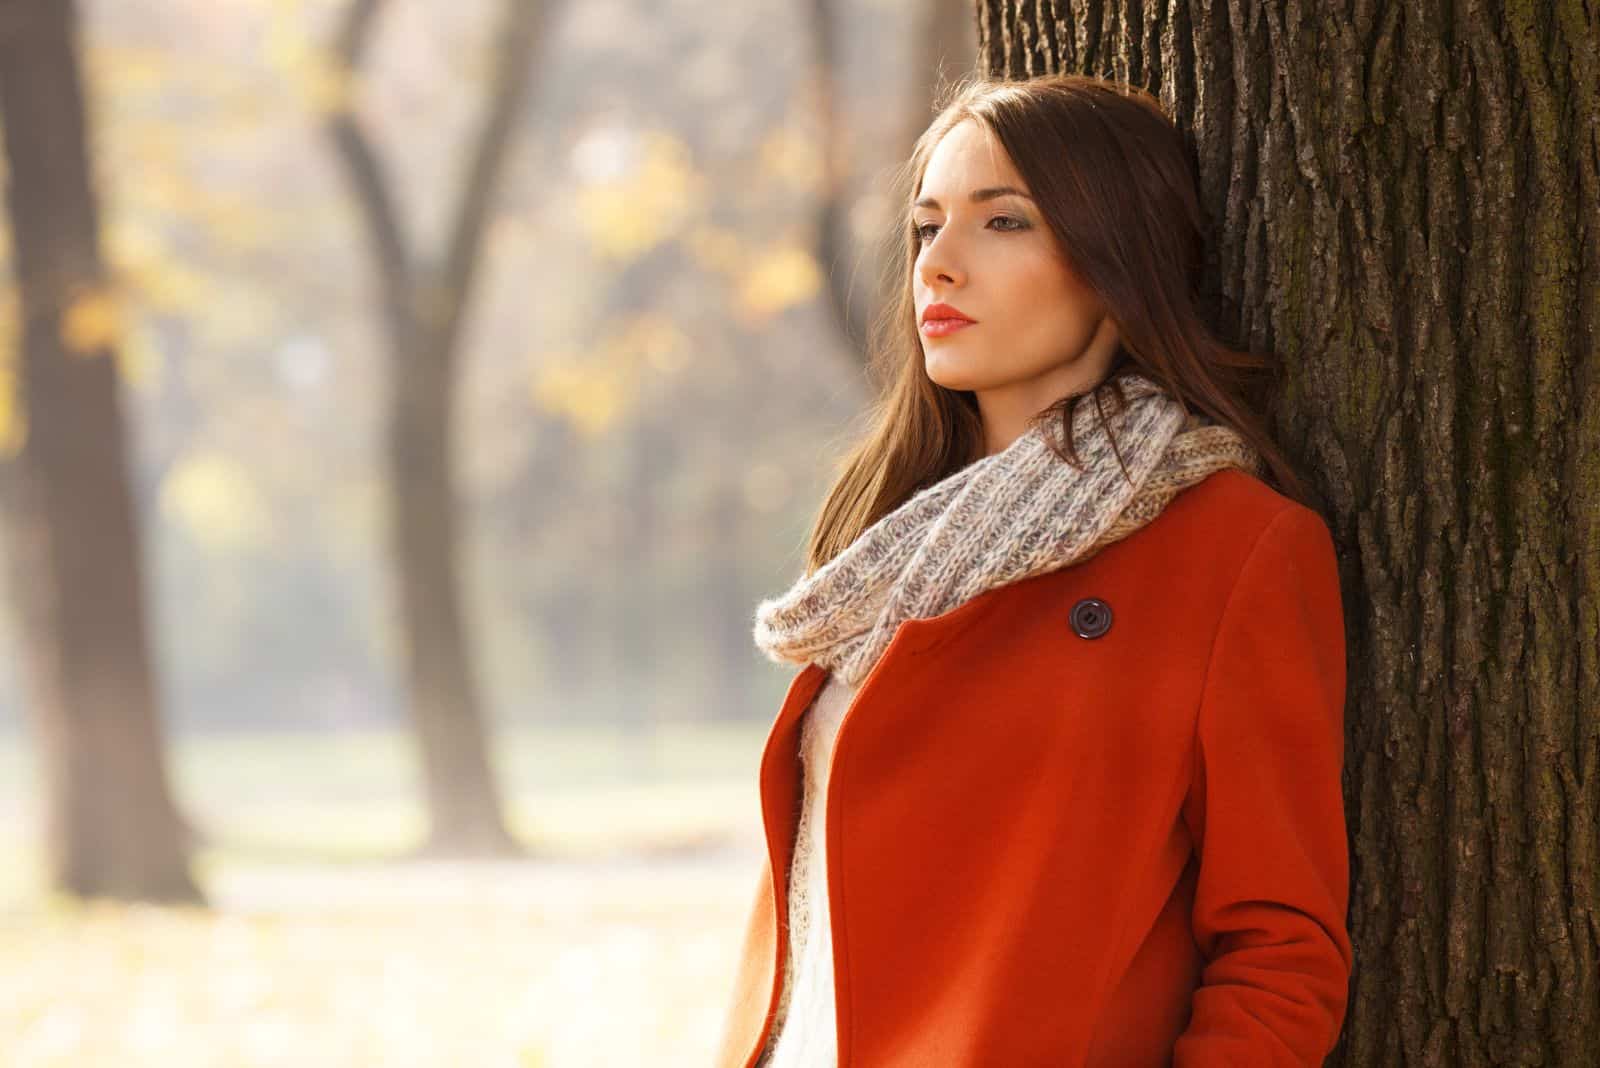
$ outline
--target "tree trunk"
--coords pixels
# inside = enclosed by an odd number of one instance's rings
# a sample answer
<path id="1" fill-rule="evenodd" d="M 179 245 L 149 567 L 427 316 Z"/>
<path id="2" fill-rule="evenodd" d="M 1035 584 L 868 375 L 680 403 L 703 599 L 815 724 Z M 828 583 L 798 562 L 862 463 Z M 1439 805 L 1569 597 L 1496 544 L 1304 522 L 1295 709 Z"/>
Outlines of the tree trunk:
<path id="1" fill-rule="evenodd" d="M 394 404 L 388 431 L 391 525 L 405 639 L 407 677 L 430 817 L 430 836 L 422 852 L 435 855 L 495 855 L 521 852 L 502 817 L 484 713 L 476 684 L 463 606 L 458 515 L 452 467 L 453 401 L 457 370 L 452 347 L 429 341 L 420 323 L 411 341 L 416 350 L 394 363 Z"/>
<path id="2" fill-rule="evenodd" d="M 520 602 L 524 615 L 533 620 L 543 644 L 544 698 L 553 707 L 548 714 L 563 721 L 580 722 L 585 718 L 577 711 L 590 697 L 596 675 L 592 664 L 600 620 L 604 615 L 594 595 L 593 577 L 568 568 L 555 587 L 524 595 Z M 552 488 L 570 483 L 578 470 L 584 443 L 568 419 L 535 412 L 532 416 L 535 441 L 509 491 L 514 503 L 509 534 L 515 543 L 533 546 L 539 528 L 551 523 L 555 513 L 567 505 L 562 494 Z"/>
<path id="3" fill-rule="evenodd" d="M 904 155 L 908 157 L 912 148 L 932 117 L 934 104 L 943 88 L 972 72 L 976 68 L 975 49 L 977 38 L 975 12 L 971 0 L 933 0 L 922 9 L 922 21 L 918 35 L 921 56 L 914 74 L 916 78 L 916 108 L 913 122 L 908 130 Z"/>
<path id="4" fill-rule="evenodd" d="M 69 0 L 11 0 L 0 8 L 0 95 L 23 329 L 19 383 L 26 438 L 6 473 L 3 513 L 31 709 L 42 751 L 49 879 L 58 890 L 79 896 L 195 903 L 203 899 L 189 872 L 184 830 L 169 788 L 160 733 L 157 686 L 146 622 L 139 529 L 128 477 L 117 369 L 114 303 L 100 262 L 96 210 L 90 181 L 85 110 L 75 45 L 76 15 Z"/>
<path id="5" fill-rule="evenodd" d="M 848 108 L 843 104 L 845 75 L 839 49 L 843 29 L 836 0 L 812 0 L 807 11 L 813 62 L 811 88 L 818 117 L 822 178 L 817 197 L 816 252 L 825 276 L 825 294 L 834 321 L 850 350 L 863 365 L 868 358 L 872 324 L 893 292 L 894 280 L 888 276 L 878 243 L 857 242 L 851 220 L 857 203 L 855 172 L 870 161 L 862 158 L 860 131 L 852 130 Z M 938 89 L 970 72 L 976 34 L 973 8 L 969 0 L 930 0 L 918 9 L 916 23 L 918 56 L 914 64 L 914 105 L 904 147 L 888 143 L 889 156 L 897 160 L 907 157 L 930 117 Z"/>
<path id="6" fill-rule="evenodd" d="M 877 278 L 869 264 L 865 285 L 859 285 L 849 220 L 853 197 L 849 185 L 852 138 L 845 110 L 841 105 L 843 73 L 839 59 L 838 37 L 841 30 L 834 0 L 812 0 L 809 10 L 813 65 L 811 87 L 820 127 L 821 186 L 817 198 L 816 243 L 818 258 L 825 275 L 825 290 L 832 315 L 847 344 L 864 360 Z"/>
<path id="7" fill-rule="evenodd" d="M 512 855 L 522 851 L 503 821 L 464 619 L 452 451 L 454 387 L 458 376 L 458 347 L 497 181 L 512 140 L 547 11 L 541 0 L 507 0 L 484 122 L 471 151 L 446 250 L 436 263 L 419 263 L 407 243 L 383 168 L 348 100 L 326 115 L 328 133 L 350 179 L 367 230 L 380 280 L 394 379 L 388 435 L 392 533 L 407 679 L 431 818 L 430 838 L 421 852 L 436 855 Z M 381 0 L 352 0 L 334 50 L 341 67 L 353 78 L 382 5 Z"/>
<path id="8" fill-rule="evenodd" d="M 642 412 L 619 431 L 626 436 L 624 493 L 615 514 L 616 568 L 611 572 L 613 662 L 608 669 L 613 699 L 612 720 L 622 728 L 630 781 L 646 781 L 657 775 L 656 750 L 663 697 L 658 680 L 647 679 L 647 666 L 664 663 L 657 653 L 662 643 L 657 631 L 672 614 L 662 610 L 653 585 L 643 577 L 652 573 L 662 542 L 662 480 L 672 469 L 672 446 L 653 419 Z"/>
<path id="9" fill-rule="evenodd" d="M 1152 90 L 1196 140 L 1206 206 L 1218 224 L 1212 278 L 1242 312 L 1223 327 L 1286 362 L 1278 431 L 1325 502 L 1341 552 L 1350 652 L 1346 794 L 1352 841 L 1351 927 L 1357 958 L 1344 1036 L 1330 1065 L 1600 1064 L 1600 377 L 1600 54 L 1600 14 L 1575 3 L 1456 8 L 1433 1 L 1333 9 L 1297 4 L 1046 4 L 990 0 L 980 3 L 980 58 L 992 74 L 1016 78 L 1057 69 L 1116 76 Z"/>
<path id="10" fill-rule="evenodd" d="M 760 655 L 752 643 L 751 594 L 739 562 L 745 558 L 747 509 L 739 483 L 717 486 L 704 513 L 708 557 L 719 564 L 707 570 L 702 607 L 705 614 L 702 626 L 708 637 L 705 662 L 708 668 L 702 699 L 703 719 L 744 722 L 755 698 L 750 668 Z"/>

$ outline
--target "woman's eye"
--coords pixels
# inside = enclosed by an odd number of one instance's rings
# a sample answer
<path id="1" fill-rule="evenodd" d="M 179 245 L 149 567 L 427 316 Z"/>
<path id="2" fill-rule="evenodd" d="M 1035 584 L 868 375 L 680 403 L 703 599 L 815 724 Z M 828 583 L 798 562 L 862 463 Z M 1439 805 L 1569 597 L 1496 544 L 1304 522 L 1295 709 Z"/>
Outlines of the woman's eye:
<path id="1" fill-rule="evenodd" d="M 994 227 L 999 231 L 1006 232 L 1026 229 L 1028 224 L 1021 220 L 999 214 L 989 220 L 989 225 L 1002 224 Z M 939 224 L 933 223 L 913 223 L 911 228 L 914 239 L 920 241 L 925 241 L 931 238 L 930 228 L 936 232 Z"/>

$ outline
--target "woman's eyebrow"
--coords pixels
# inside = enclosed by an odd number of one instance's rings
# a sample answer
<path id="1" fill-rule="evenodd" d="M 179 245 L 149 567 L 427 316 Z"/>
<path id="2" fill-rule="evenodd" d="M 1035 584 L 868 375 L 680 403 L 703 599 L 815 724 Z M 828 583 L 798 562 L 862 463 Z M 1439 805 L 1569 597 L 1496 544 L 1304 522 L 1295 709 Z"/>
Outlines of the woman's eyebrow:
<path id="1" fill-rule="evenodd" d="M 973 202 L 980 202 L 1007 195 L 1019 196 L 1029 200 L 1033 199 L 1029 194 L 1020 189 L 1010 186 L 999 186 L 976 189 L 971 193 L 969 199 Z M 934 197 L 922 197 L 915 202 L 914 207 L 919 207 L 937 209 L 941 208 L 939 202 Z"/>

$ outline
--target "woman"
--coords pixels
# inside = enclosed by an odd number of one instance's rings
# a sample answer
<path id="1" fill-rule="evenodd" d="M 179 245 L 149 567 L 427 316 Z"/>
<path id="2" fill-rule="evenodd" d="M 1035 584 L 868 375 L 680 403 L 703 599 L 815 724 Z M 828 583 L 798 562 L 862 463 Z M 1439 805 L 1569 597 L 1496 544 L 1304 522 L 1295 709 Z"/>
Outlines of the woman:
<path id="1" fill-rule="evenodd" d="M 884 319 L 875 361 L 888 382 L 872 431 L 847 459 L 812 531 L 806 575 L 756 611 L 755 641 L 772 660 L 800 665 L 768 737 L 759 774 L 769 862 L 759 881 L 718 1064 L 732 1068 L 1319 1065 L 1340 1033 L 1353 958 L 1346 926 L 1348 851 L 1341 793 L 1345 669 L 1342 609 L 1333 541 L 1244 392 L 1242 375 L 1267 361 L 1221 345 L 1196 311 L 1202 220 L 1182 138 L 1148 93 L 1089 78 L 1063 75 L 1020 83 L 967 83 L 936 117 L 902 173 L 907 211 L 899 302 Z"/>

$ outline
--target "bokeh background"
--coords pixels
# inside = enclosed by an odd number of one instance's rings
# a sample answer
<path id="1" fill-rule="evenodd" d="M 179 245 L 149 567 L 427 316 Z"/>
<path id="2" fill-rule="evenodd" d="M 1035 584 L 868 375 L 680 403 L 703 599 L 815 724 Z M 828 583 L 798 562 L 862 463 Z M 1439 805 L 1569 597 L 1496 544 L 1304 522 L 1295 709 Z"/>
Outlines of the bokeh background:
<path id="1" fill-rule="evenodd" d="M 970 3 L 935 0 L 824 2 L 673 0 L 14 0 L 0 5 L 0 105 L 8 199 L 0 236 L 0 482 L 7 523 L 0 658 L 0 1066 L 706 1065 L 719 1035 L 750 894 L 764 859 L 756 775 L 761 745 L 793 670 L 764 661 L 749 638 L 755 604 L 793 582 L 816 506 L 869 401 L 861 343 L 878 303 L 883 239 L 900 217 L 887 183 L 929 117 L 934 85 L 969 69 L 977 42 Z M 125 585 L 37 566 L 58 528 L 37 487 L 69 467 L 31 461 L 29 449 L 77 439 L 114 446 L 138 537 L 97 530 L 87 561 L 127 561 Z M 59 100 L 23 77 L 63 8 L 78 65 L 91 200 L 23 179 L 27 163 L 76 132 Z M 27 232 L 98 253 L 70 284 L 48 343 L 29 348 Z M 29 360 L 110 366 L 120 410 L 81 407 L 71 388 L 27 390 Z M 68 485 L 96 513 L 119 495 Z M 107 649 L 120 666 L 86 686 Z"/>

